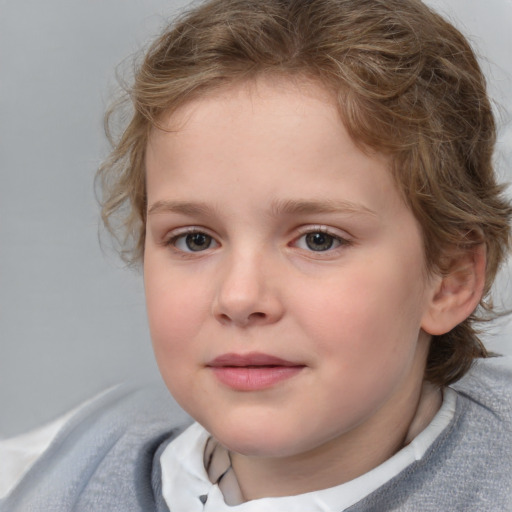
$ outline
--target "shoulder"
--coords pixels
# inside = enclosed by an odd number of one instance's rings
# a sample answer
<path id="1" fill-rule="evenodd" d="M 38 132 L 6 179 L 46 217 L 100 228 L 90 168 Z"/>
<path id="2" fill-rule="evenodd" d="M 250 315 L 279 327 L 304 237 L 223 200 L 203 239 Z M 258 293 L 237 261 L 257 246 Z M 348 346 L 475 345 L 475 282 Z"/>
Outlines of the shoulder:
<path id="1" fill-rule="evenodd" d="M 102 393 L 93 399 L 86 402 L 66 416 L 66 420 L 49 446 L 53 450 L 66 439 L 73 438 L 78 441 L 82 438 L 93 436 L 98 443 L 101 438 L 117 438 L 121 435 L 125 437 L 131 435 L 150 437 L 159 432 L 167 431 L 177 426 L 188 422 L 188 416 L 176 403 L 166 388 L 161 383 L 126 383 L 114 387 Z"/>
<path id="2" fill-rule="evenodd" d="M 477 410 L 483 415 L 491 415 L 512 429 L 512 357 L 493 357 L 491 358 L 477 360 L 468 374 L 452 386 L 462 398 L 468 401 L 473 410 Z"/>
<path id="3" fill-rule="evenodd" d="M 57 452 L 61 446 L 67 452 L 72 441 L 78 448 L 82 442 L 91 453 L 97 446 L 100 451 L 102 444 L 112 449 L 113 444 L 142 443 L 165 434 L 191 422 L 186 414 L 176 403 L 166 388 L 160 383 L 141 384 L 137 383 L 130 383 L 117 386 L 105 392 L 95 399 L 83 405 L 63 426 L 49 447 L 50 451 Z"/>
<path id="4" fill-rule="evenodd" d="M 133 499 L 152 494 L 149 490 L 151 486 L 151 476 L 154 454 L 162 443 L 177 436 L 191 421 L 175 402 L 162 384 L 140 385 L 128 384 L 115 387 L 79 408 L 63 425 L 44 451 L 11 491 L 4 501 L 0 499 L 0 510 L 23 510 L 61 510 L 61 504 L 83 502 L 94 499 L 100 492 L 105 494 L 103 499 L 107 504 L 109 496 L 123 497 Z M 104 482 L 109 482 L 108 489 L 104 486 Z M 114 506 L 109 510 L 118 510 Z"/>
<path id="5" fill-rule="evenodd" d="M 76 422 L 93 419 L 97 421 L 113 421 L 116 426 L 130 428 L 144 428 L 155 422 L 162 422 L 167 425 L 189 418 L 176 403 L 164 385 L 160 383 L 125 383 L 109 390 L 81 408 L 72 420 Z"/>
<path id="6" fill-rule="evenodd" d="M 418 459 L 395 478 L 350 510 L 365 511 L 397 510 L 430 512 L 442 510 L 457 510 L 485 512 L 512 510 L 512 361 L 505 358 L 490 358 L 477 361 L 465 377 L 451 386 L 456 393 L 456 404 L 453 418 L 422 457 Z"/>

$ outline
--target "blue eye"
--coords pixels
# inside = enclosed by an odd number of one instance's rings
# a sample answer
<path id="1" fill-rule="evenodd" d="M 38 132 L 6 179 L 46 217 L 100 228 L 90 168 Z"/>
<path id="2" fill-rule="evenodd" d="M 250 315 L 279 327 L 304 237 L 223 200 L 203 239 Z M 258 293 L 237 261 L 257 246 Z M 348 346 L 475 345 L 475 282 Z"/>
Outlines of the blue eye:
<path id="1" fill-rule="evenodd" d="M 325 252 L 340 246 L 344 242 L 340 238 L 322 231 L 315 231 L 303 235 L 298 239 L 296 244 L 299 248 L 316 252 Z"/>
<path id="2" fill-rule="evenodd" d="M 178 249 L 185 252 L 200 252 L 218 246 L 212 236 L 202 232 L 192 232 L 176 236 L 169 242 Z"/>

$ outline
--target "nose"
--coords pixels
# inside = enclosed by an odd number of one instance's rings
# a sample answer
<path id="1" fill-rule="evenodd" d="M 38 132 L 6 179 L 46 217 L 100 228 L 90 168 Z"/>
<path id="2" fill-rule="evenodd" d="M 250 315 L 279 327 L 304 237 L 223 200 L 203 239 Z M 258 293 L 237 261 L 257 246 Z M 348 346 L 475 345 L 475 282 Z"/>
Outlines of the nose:
<path id="1" fill-rule="evenodd" d="M 278 291 L 278 277 L 272 269 L 272 264 L 261 257 L 245 253 L 233 256 L 227 260 L 218 275 L 218 283 L 215 297 L 213 303 L 213 314 L 217 320 L 223 324 L 230 324 L 243 327 L 276 323 L 282 316 L 284 311 L 284 307 Z"/>

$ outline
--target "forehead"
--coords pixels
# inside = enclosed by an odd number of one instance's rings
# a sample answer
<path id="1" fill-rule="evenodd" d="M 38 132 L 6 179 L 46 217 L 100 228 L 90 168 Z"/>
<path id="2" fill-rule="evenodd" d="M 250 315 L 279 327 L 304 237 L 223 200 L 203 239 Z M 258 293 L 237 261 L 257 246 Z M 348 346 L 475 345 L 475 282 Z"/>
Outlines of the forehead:
<path id="1" fill-rule="evenodd" d="M 225 135 L 226 129 L 232 129 L 235 133 L 242 126 L 246 129 L 252 126 L 255 132 L 273 132 L 277 131 L 291 133 L 295 128 L 299 130 L 306 120 L 310 123 L 314 117 L 321 123 L 334 125 L 340 122 L 335 95 L 331 93 L 316 80 L 309 78 L 262 75 L 250 80 L 238 81 L 207 90 L 181 105 L 171 113 L 163 116 L 158 128 L 154 128 L 151 135 L 158 137 L 159 132 L 166 131 L 185 135 L 193 130 L 202 135 L 210 137 Z"/>
<path id="2" fill-rule="evenodd" d="M 269 202 L 307 198 L 328 202 L 335 199 L 347 202 L 357 191 L 374 191 L 370 202 L 388 206 L 397 200 L 397 195 L 391 176 L 387 157 L 378 153 L 370 154 L 362 151 L 349 136 L 340 117 L 335 100 L 331 94 L 317 83 L 278 79 L 262 80 L 232 85 L 209 93 L 186 104 L 165 119 L 163 129 L 154 128 L 150 136 L 146 156 L 147 172 L 148 202 L 167 200 L 166 194 L 176 197 L 190 193 L 190 187 L 194 187 L 198 195 L 203 189 L 209 200 L 222 199 L 243 196 L 244 188 L 250 187 Z"/>

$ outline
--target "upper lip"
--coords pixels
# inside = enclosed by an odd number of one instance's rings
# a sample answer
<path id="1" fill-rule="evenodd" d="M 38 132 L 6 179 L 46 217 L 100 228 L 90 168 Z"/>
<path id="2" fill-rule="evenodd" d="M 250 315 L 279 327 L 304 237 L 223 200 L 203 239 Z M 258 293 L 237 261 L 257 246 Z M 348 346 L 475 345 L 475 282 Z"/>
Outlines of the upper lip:
<path id="1" fill-rule="evenodd" d="M 263 353 L 252 352 L 245 354 L 229 353 L 223 354 L 215 358 L 206 365 L 210 367 L 228 367 L 279 366 L 304 366 L 304 365 L 293 362 L 274 356 Z"/>

